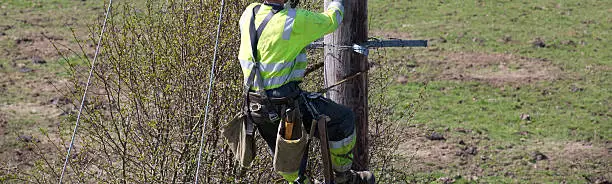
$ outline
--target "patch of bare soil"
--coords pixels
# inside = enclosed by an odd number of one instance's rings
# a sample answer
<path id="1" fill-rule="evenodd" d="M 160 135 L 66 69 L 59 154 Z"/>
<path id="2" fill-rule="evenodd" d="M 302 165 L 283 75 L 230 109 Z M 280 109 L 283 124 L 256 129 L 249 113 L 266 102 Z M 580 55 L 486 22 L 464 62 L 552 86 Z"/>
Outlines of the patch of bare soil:
<path id="1" fill-rule="evenodd" d="M 458 150 L 454 146 L 449 144 L 445 141 L 430 141 L 423 137 L 419 137 L 417 138 L 408 140 L 400 145 L 400 153 L 405 156 L 411 158 L 412 163 L 409 165 L 414 169 L 421 171 L 428 171 L 437 170 L 441 169 L 457 160 L 456 156 L 453 154 Z"/>
<path id="2" fill-rule="evenodd" d="M 550 60 L 523 57 L 510 54 L 492 54 L 480 53 L 461 52 L 457 53 L 445 53 L 442 61 L 419 61 L 434 65 L 441 71 L 434 78 L 444 80 L 477 81 L 488 83 L 492 85 L 517 84 L 529 83 L 547 80 L 554 80 L 559 78 L 562 70 L 553 64 Z"/>
<path id="3" fill-rule="evenodd" d="M 74 49 L 79 47 L 74 44 L 72 44 L 68 41 L 62 38 L 55 36 L 51 36 L 40 33 L 37 34 L 33 33 L 15 39 L 14 41 L 17 47 L 17 52 L 4 54 L 14 60 L 31 60 L 34 58 L 39 58 L 51 60 L 60 58 L 61 53 L 65 54 L 69 52 L 69 48 Z"/>
<path id="4" fill-rule="evenodd" d="M 0 42 L 13 42 L 9 48 L 0 48 L 0 56 L 14 61 L 21 60 L 30 60 L 33 58 L 40 58 L 48 60 L 60 59 L 61 52 L 70 56 L 74 54 L 68 52 L 75 52 L 79 55 L 79 47 L 75 39 L 71 33 L 67 32 L 66 28 L 78 26 L 85 27 L 79 24 L 82 20 L 79 18 L 69 17 L 55 14 L 51 15 L 47 15 L 44 13 L 35 13 L 28 11 L 21 11 L 9 18 L 14 20 L 8 22 L 7 25 L 0 25 Z M 81 41 L 89 41 L 85 35 L 87 35 L 86 29 L 76 29 L 75 32 Z M 86 52 L 90 52 L 91 48 L 91 44 L 84 45 Z M 12 25 L 17 23 L 28 25 L 31 27 L 23 27 Z M 10 33 L 6 30 L 19 29 L 18 33 Z"/>
<path id="5" fill-rule="evenodd" d="M 597 164 L 598 163 L 605 166 L 609 167 L 610 170 L 612 165 L 612 152 L 607 148 L 599 146 L 596 146 L 591 143 L 585 142 L 567 142 L 565 143 L 561 143 L 551 144 L 555 146 L 547 151 L 543 151 L 544 153 L 549 155 L 551 162 L 555 162 L 568 163 L 570 168 L 583 167 L 587 167 L 589 162 Z M 612 177 L 612 172 L 607 174 L 611 174 L 610 177 Z M 607 147 L 611 147 L 610 143 Z"/>
<path id="6" fill-rule="evenodd" d="M 566 158 L 570 160 L 590 159 L 597 158 L 605 158 L 612 159 L 612 154 L 611 150 L 607 150 L 606 148 L 593 146 L 594 145 L 590 143 L 580 142 L 570 142 L 564 144 L 560 151 L 558 152 L 561 157 L 565 159 Z"/>
<path id="7" fill-rule="evenodd" d="M 3 170 L 9 174 L 15 174 L 19 175 L 33 167 L 35 165 L 34 161 L 43 158 L 48 159 L 59 156 L 55 155 L 60 152 L 57 142 L 59 142 L 58 138 L 52 137 L 50 138 L 54 140 L 49 140 L 42 136 L 35 136 L 26 134 L 18 136 L 16 146 L 3 152 L 0 152 L 3 162 L 0 162 L 0 170 Z M 46 160 L 51 161 L 55 162 L 55 160 Z M 3 174 L 0 172 L 0 177 Z"/>
<path id="8" fill-rule="evenodd" d="M 46 140 L 38 128 L 47 129 L 53 135 L 57 135 L 57 126 L 65 114 L 62 109 L 69 110 L 73 101 L 67 98 L 61 93 L 65 90 L 68 80 L 53 77 L 54 74 L 36 74 L 42 77 L 34 79 L 28 79 L 28 75 L 32 75 L 40 71 L 35 70 L 27 73 L 16 72 L 0 73 L 0 91 L 5 91 L 0 93 L 0 98 L 12 100 L 0 103 L 0 169 L 6 169 L 8 173 L 15 173 L 21 170 L 26 170 L 32 167 L 35 160 L 39 158 L 35 152 L 41 152 L 47 156 L 53 145 Z M 22 65 L 36 65 L 33 63 L 29 62 Z M 22 99 L 15 102 L 14 99 Z"/>
<path id="9" fill-rule="evenodd" d="M 543 155 L 545 155 L 545 160 L 537 161 L 531 165 L 534 170 L 543 170 L 554 171 L 562 175 L 569 176 L 578 173 L 588 173 L 588 175 L 582 175 L 585 182 L 592 183 L 604 183 L 612 180 L 612 173 L 609 171 L 612 170 L 612 153 L 610 149 L 612 144 L 608 143 L 598 145 L 588 142 L 549 142 L 542 145 L 529 146 L 524 150 L 540 150 Z"/>
<path id="10" fill-rule="evenodd" d="M 479 165 L 479 161 L 486 157 L 487 153 L 480 153 L 483 146 L 479 143 L 488 140 L 486 137 L 466 129 L 458 129 L 441 133 L 428 132 L 415 128 L 409 132 L 413 132 L 413 137 L 400 144 L 399 149 L 399 154 L 410 158 L 410 163 L 406 165 L 410 172 L 419 173 L 446 172 L 456 170 L 461 172 L 451 174 L 462 174 L 469 179 L 473 177 L 482 176 L 485 171 Z M 452 132 L 462 132 L 461 136 L 452 135 Z M 433 137 L 443 137 L 442 139 Z"/>
<path id="11" fill-rule="evenodd" d="M 404 166 L 411 172 L 419 173 L 442 172 L 449 174 L 458 174 L 468 178 L 476 178 L 484 176 L 499 175 L 511 178 L 524 177 L 539 177 L 534 174 L 539 171 L 554 172 L 561 176 L 566 176 L 592 183 L 596 181 L 610 181 L 612 177 L 610 171 L 612 163 L 612 143 L 598 144 L 586 142 L 547 142 L 531 143 L 523 145 L 494 145 L 486 137 L 465 129 L 460 128 L 453 130 L 461 134 L 451 134 L 453 131 L 442 133 L 447 134 L 444 139 L 431 139 L 426 137 L 431 134 L 417 128 L 411 128 L 410 132 L 411 136 L 399 146 L 398 153 L 410 159 Z M 523 170 L 534 175 L 526 174 L 516 175 L 515 170 Z M 584 178 L 576 173 L 590 173 L 588 177 Z"/>
<path id="12" fill-rule="evenodd" d="M 61 114 L 62 112 L 60 109 L 54 106 L 50 105 L 44 105 L 36 103 L 14 103 L 16 104 L 4 105 L 0 106 L 0 111 L 11 112 L 15 113 L 17 115 L 38 115 L 44 117 L 54 118 Z"/>
<path id="13" fill-rule="evenodd" d="M 398 149 L 398 153 L 409 158 L 409 162 L 406 166 L 410 167 L 411 171 L 424 172 L 440 170 L 457 161 L 458 157 L 455 153 L 460 150 L 460 149 L 448 141 L 443 139 L 435 140 L 431 140 L 427 137 L 431 136 L 415 126 L 406 131 L 412 136 L 401 143 Z"/>

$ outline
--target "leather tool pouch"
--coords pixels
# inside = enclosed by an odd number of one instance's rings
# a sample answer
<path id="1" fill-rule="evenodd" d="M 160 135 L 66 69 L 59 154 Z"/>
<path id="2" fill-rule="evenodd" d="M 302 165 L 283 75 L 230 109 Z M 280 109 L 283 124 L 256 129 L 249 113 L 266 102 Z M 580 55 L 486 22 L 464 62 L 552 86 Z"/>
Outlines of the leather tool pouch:
<path id="1" fill-rule="evenodd" d="M 273 164 L 276 171 L 281 172 L 294 172 L 298 171 L 300 164 L 299 164 L 306 150 L 308 141 L 308 137 L 305 129 L 301 120 L 301 115 L 296 102 L 295 108 L 289 108 L 286 112 L 284 117 L 279 124 L 279 128 L 277 134 L 276 146 L 275 151 Z M 292 122 L 294 126 L 291 129 L 289 134 L 291 137 L 287 139 L 286 121 Z"/>
<path id="2" fill-rule="evenodd" d="M 235 116 L 229 123 L 222 127 L 222 134 L 226 139 L 230 148 L 234 154 L 234 159 L 239 161 L 240 165 L 244 167 L 249 167 L 254 159 L 256 155 L 256 147 L 254 135 L 254 128 L 252 124 L 247 121 L 251 121 L 244 113 L 240 113 Z"/>

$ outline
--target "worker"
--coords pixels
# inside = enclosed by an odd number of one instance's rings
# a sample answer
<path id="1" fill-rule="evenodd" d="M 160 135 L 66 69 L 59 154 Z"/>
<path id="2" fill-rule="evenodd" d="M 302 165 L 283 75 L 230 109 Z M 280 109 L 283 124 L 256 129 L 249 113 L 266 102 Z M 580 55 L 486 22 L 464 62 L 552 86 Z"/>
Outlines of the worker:
<path id="1" fill-rule="evenodd" d="M 279 131 L 280 122 L 288 113 L 288 109 L 298 109 L 302 122 L 298 127 L 305 127 L 306 131 L 310 130 L 313 115 L 306 106 L 306 102 L 312 104 L 319 113 L 327 115 L 330 119 L 327 123 L 327 129 L 329 141 L 329 148 L 335 183 L 374 183 L 374 175 L 368 171 L 357 171 L 351 170 L 353 156 L 352 151 L 356 143 L 355 116 L 352 110 L 315 93 L 308 93 L 301 90 L 299 85 L 303 80 L 307 62 L 305 47 L 319 38 L 336 30 L 343 20 L 344 11 L 343 0 L 333 0 L 327 5 L 327 10 L 322 13 L 313 12 L 302 9 L 295 9 L 299 0 L 267 0 L 262 3 L 253 3 L 246 8 L 240 19 L 241 43 L 238 57 L 249 93 L 247 99 L 249 115 L 259 133 L 269 146 L 272 154 L 286 151 L 282 155 L 276 154 L 275 158 L 284 156 L 293 152 L 302 152 L 307 149 L 287 150 L 277 145 Z M 275 170 L 286 180 L 290 183 L 308 183 L 312 182 L 304 173 L 307 157 L 300 153 L 301 158 L 282 161 L 277 162 L 301 166 L 297 170 L 281 171 L 276 168 L 277 160 L 275 160 Z M 300 97 L 306 93 L 307 98 Z"/>

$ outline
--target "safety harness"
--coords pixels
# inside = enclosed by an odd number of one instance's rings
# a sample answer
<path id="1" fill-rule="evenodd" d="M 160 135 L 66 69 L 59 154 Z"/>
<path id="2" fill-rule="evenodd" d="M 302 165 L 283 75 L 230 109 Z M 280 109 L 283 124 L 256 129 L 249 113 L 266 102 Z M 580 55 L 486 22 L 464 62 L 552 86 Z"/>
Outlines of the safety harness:
<path id="1" fill-rule="evenodd" d="M 267 95 L 265 91 L 261 86 L 263 86 L 263 79 L 261 75 L 260 68 L 261 64 L 257 54 L 257 45 L 260 37 L 265 27 L 275 14 L 283 10 L 283 6 L 272 6 L 273 8 L 271 12 L 267 14 L 267 15 L 257 29 L 255 29 L 255 17 L 261 6 L 262 5 L 258 5 L 253 8 L 253 15 L 251 19 L 249 29 L 252 52 L 252 61 L 254 64 L 248 77 L 245 84 L 243 94 L 244 104 L 243 111 L 244 115 L 248 117 L 250 121 L 246 121 L 247 133 L 249 135 L 253 135 L 255 129 L 253 124 L 252 113 L 253 108 L 258 109 L 260 108 L 256 106 L 251 109 L 250 102 L 250 89 L 253 85 L 256 75 L 257 77 L 257 81 L 260 87 L 256 92 L 261 98 L 261 102 L 265 103 L 266 107 L 272 107 L 272 103 L 270 99 Z M 273 111 L 268 111 L 268 118 L 272 121 L 276 121 L 280 119 L 279 114 Z"/>
<path id="2" fill-rule="evenodd" d="M 281 103 L 294 103 L 293 106 L 297 107 L 298 98 L 302 98 L 313 118 L 309 134 L 310 137 L 314 136 L 315 129 L 318 129 L 321 142 L 322 157 L 324 168 L 324 174 L 326 183 L 333 183 L 333 179 L 327 131 L 326 127 L 326 123 L 330 119 L 325 115 L 319 113 L 314 105 L 310 103 L 308 99 L 312 99 L 320 97 L 320 93 L 309 93 L 303 92 L 298 96 L 283 100 L 277 99 L 271 99 L 267 94 L 263 86 L 263 80 L 260 69 L 261 62 L 257 54 L 257 45 L 260 37 L 264 29 L 273 16 L 284 9 L 282 6 L 272 6 L 272 10 L 264 19 L 257 29 L 255 29 L 255 16 L 262 5 L 258 5 L 253 8 L 253 15 L 250 21 L 249 29 L 252 52 L 252 61 L 254 64 L 246 81 L 244 86 L 243 99 L 245 99 L 242 113 L 247 119 L 244 123 L 247 136 L 253 136 L 255 129 L 253 115 L 253 111 L 259 111 L 262 105 L 270 108 L 263 112 L 267 113 L 267 118 L 272 122 L 277 121 L 290 112 L 284 113 L 285 107 L 281 108 L 280 115 L 275 110 L 271 110 L 270 107 L 274 108 L 281 100 Z M 306 145 L 299 145 L 304 153 L 313 138 L 307 138 Z M 260 87 L 254 93 L 249 91 L 253 85 L 256 81 Z M 275 161 L 275 169 L 280 170 L 284 168 L 277 168 L 276 159 L 280 150 L 276 150 Z M 251 97 L 257 97 L 256 100 L 258 103 L 251 103 Z M 293 160 L 299 160 L 303 155 L 297 155 Z M 284 141 L 277 141 L 277 147 Z M 299 110 L 295 109 L 293 111 L 299 113 Z M 302 122 L 297 126 L 302 126 Z M 281 132 L 281 127 L 278 131 Z"/>

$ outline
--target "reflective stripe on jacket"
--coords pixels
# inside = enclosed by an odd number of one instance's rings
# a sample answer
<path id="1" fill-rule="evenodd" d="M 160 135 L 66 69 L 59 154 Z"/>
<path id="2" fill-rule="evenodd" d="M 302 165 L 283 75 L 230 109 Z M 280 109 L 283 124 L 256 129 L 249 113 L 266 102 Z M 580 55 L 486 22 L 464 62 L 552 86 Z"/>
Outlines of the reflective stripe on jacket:
<path id="1" fill-rule="evenodd" d="M 333 2 L 329 4 L 327 11 L 320 13 L 316 13 L 301 9 L 284 9 L 273 16 L 263 31 L 257 46 L 257 53 L 260 60 L 260 69 L 263 80 L 264 89 L 274 89 L 293 81 L 300 81 L 303 79 L 305 70 L 307 66 L 307 61 L 305 47 L 312 42 L 334 31 L 342 21 L 344 8 L 340 3 Z M 240 19 L 241 43 L 238 58 L 240 62 L 245 82 L 254 64 L 252 54 L 249 29 L 253 7 L 262 3 L 253 3 L 246 8 Z M 259 26 L 268 13 L 272 10 L 271 6 L 262 4 L 255 17 L 255 26 Z M 254 86 L 250 89 L 256 90 L 260 89 L 258 82 L 254 82 Z"/>

